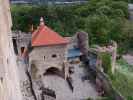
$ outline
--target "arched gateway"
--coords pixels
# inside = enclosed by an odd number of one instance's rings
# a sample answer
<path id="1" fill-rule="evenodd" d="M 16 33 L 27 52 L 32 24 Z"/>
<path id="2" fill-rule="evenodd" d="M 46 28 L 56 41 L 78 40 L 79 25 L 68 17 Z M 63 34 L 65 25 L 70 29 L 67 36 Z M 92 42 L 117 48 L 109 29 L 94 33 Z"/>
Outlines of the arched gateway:
<path id="1" fill-rule="evenodd" d="M 65 78 L 65 74 L 64 74 L 63 70 L 57 69 L 59 68 L 52 67 L 50 68 L 49 68 L 45 71 L 46 72 L 42 74 L 45 76 L 46 75 L 56 75 L 60 77 Z"/>

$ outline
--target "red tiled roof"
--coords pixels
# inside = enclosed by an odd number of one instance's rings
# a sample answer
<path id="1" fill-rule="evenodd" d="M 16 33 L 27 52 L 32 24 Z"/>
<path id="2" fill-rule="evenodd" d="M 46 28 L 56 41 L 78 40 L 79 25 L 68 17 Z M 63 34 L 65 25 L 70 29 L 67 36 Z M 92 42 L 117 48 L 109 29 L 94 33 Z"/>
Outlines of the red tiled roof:
<path id="1" fill-rule="evenodd" d="M 57 33 L 55 32 L 45 25 L 41 23 L 38 29 L 34 32 L 33 31 L 32 38 L 32 46 L 43 46 L 54 45 L 63 44 L 67 44 L 69 41 L 61 36 Z"/>

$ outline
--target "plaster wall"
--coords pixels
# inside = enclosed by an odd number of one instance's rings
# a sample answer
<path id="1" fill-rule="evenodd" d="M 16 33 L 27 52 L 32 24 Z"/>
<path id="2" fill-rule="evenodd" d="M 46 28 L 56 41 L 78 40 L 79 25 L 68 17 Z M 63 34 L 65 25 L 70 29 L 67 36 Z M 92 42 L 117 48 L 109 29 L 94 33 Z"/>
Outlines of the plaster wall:
<path id="1" fill-rule="evenodd" d="M 12 40 L 9 34 L 11 34 L 11 24 L 12 26 L 11 20 L 9 4 L 9 1 L 7 0 L 0 0 L 0 70 L 2 73 L 2 74 L 0 73 L 0 100 L 22 100 L 22 96 L 21 95 L 19 83 L 18 70 L 16 64 L 16 59 L 14 55 Z"/>

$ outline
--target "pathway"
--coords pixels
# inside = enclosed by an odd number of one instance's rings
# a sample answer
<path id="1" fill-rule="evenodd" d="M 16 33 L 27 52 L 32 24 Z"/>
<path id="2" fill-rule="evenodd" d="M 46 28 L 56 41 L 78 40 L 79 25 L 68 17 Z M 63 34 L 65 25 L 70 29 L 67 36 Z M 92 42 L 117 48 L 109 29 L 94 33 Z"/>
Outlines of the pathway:
<path id="1" fill-rule="evenodd" d="M 23 96 L 23 100 L 34 100 L 34 98 L 30 89 L 30 83 L 27 75 L 26 74 L 26 67 L 27 67 L 24 62 L 22 58 L 19 58 L 17 62 L 18 66 L 20 80 L 20 84 L 21 90 Z"/>

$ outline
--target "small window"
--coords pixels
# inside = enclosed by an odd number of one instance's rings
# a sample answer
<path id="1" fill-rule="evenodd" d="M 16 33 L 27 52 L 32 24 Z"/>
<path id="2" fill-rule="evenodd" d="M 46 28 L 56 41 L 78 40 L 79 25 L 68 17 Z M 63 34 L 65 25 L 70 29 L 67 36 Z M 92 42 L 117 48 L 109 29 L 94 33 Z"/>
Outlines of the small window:
<path id="1" fill-rule="evenodd" d="M 56 58 L 57 56 L 58 55 L 54 54 L 53 53 L 52 58 Z"/>
<path id="2" fill-rule="evenodd" d="M 44 59 L 45 61 L 45 57 L 44 55 Z"/>

